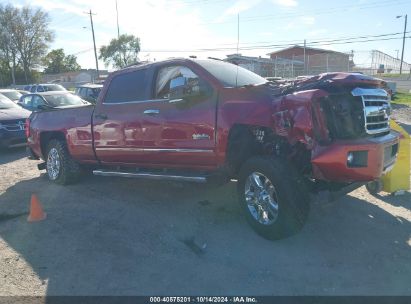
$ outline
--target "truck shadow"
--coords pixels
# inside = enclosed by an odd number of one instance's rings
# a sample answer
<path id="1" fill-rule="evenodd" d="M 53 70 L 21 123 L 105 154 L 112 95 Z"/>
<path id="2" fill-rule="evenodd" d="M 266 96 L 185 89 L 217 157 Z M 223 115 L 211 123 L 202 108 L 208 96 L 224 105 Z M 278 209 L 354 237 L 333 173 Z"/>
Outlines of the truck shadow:
<path id="1" fill-rule="evenodd" d="M 15 161 L 19 159 L 23 158 L 27 156 L 26 154 L 25 147 L 20 147 L 22 148 L 15 148 L 5 149 L 0 148 L 0 154 L 1 156 L 0 161 L 0 165 Z"/>
<path id="2" fill-rule="evenodd" d="M 26 287 L 26 293 L 32 292 L 34 281 L 43 280 L 47 286 L 46 295 L 140 295 L 165 294 L 169 295 L 208 294 L 302 295 L 341 294 L 411 294 L 409 279 L 411 274 L 410 255 L 410 221 L 392 214 L 376 205 L 350 195 L 328 205 L 313 203 L 307 225 L 298 235 L 281 241 L 266 241 L 254 233 L 245 222 L 237 206 L 234 182 L 218 188 L 186 184 L 89 177 L 76 185 L 61 187 L 48 183 L 44 175 L 36 178 L 19 182 L 0 195 L 0 214 L 17 214 L 27 212 L 30 194 L 36 191 L 48 215 L 46 221 L 29 224 L 24 216 L 0 220 L 0 237 L 21 261 L 30 266 L 38 278 L 13 283 Z M 21 268 L 11 265 L 4 273 Z M 5 282 L 20 277 L 9 275 Z M 199 247 L 203 254 L 195 254 Z"/>

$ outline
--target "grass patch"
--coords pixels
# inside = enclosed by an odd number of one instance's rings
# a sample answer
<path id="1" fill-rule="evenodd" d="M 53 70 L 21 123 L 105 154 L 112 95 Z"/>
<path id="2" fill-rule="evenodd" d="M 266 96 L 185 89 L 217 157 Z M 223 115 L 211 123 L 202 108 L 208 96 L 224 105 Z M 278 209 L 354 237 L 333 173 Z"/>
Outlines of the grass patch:
<path id="1" fill-rule="evenodd" d="M 411 106 L 411 93 L 399 92 L 397 92 L 393 98 L 391 102 L 394 103 L 402 104 L 406 104 Z"/>

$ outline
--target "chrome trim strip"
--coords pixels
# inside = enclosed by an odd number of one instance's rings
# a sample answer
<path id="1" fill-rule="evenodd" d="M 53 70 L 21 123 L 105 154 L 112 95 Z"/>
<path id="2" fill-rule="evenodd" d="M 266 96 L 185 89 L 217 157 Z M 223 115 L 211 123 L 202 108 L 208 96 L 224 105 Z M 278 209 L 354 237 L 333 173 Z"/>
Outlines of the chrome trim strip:
<path id="1" fill-rule="evenodd" d="M 145 103 L 152 102 L 159 102 L 164 101 L 168 102 L 168 99 L 154 99 L 152 100 L 145 100 L 135 101 L 123 102 L 111 103 L 107 103 L 103 101 L 102 104 L 106 105 L 110 105 L 110 106 L 114 105 L 131 104 Z"/>
<path id="2" fill-rule="evenodd" d="M 109 148 L 102 148 L 96 147 L 96 150 L 101 151 L 111 151 L 115 150 L 122 151 L 146 152 L 163 152 L 170 153 L 168 152 L 188 153 L 214 153 L 214 151 L 210 149 L 171 149 L 151 148 L 115 148 L 117 147 Z"/>
<path id="3" fill-rule="evenodd" d="M 386 91 L 382 89 L 372 89 L 358 88 L 353 89 L 352 92 L 351 92 L 353 96 L 360 96 L 364 95 L 379 96 L 387 97 L 388 95 Z"/>
<path id="4" fill-rule="evenodd" d="M 143 178 L 155 180 L 165 180 L 184 181 L 191 182 L 204 183 L 207 181 L 206 177 L 200 176 L 188 176 L 168 175 L 164 174 L 164 175 L 159 174 L 143 173 L 135 173 L 121 172 L 111 171 L 97 170 L 93 170 L 94 175 L 110 177 L 114 177 L 137 178 Z"/>

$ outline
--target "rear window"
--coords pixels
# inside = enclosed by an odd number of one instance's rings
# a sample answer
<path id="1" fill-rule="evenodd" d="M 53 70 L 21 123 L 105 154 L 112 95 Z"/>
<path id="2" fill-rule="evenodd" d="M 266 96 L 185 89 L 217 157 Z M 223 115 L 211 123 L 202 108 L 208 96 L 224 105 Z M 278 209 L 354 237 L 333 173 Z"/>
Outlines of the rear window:
<path id="1" fill-rule="evenodd" d="M 147 100 L 147 87 L 146 70 L 139 70 L 132 72 L 126 73 L 115 76 L 111 81 L 108 89 L 106 95 L 104 102 L 107 103 L 117 103 L 137 101 Z"/>
<path id="2" fill-rule="evenodd" d="M 5 91 L 0 93 L 4 95 L 8 98 L 12 100 L 17 100 L 23 95 L 17 91 Z"/>
<path id="3" fill-rule="evenodd" d="M 77 105 L 83 105 L 85 104 L 81 98 L 75 95 L 69 93 L 67 94 L 46 95 L 43 96 L 46 100 L 49 106 L 56 107 L 68 106 Z"/>
<path id="4" fill-rule="evenodd" d="M 50 84 L 52 85 L 43 85 L 43 90 L 46 91 L 66 91 L 66 90 L 63 86 L 55 84 Z"/>

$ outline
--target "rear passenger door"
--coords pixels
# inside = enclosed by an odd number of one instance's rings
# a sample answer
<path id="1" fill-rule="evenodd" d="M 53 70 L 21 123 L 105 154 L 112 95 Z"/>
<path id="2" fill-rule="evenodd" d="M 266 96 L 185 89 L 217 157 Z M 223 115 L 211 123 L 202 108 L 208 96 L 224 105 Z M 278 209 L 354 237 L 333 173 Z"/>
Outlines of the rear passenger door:
<path id="1" fill-rule="evenodd" d="M 126 164 L 151 163 L 150 155 L 150 151 L 146 149 L 149 146 L 157 146 L 161 132 L 162 121 L 156 117 L 158 113 L 156 112 L 158 101 L 150 99 L 151 92 L 152 78 L 150 70 L 146 68 L 121 73 L 113 76 L 103 97 L 96 106 L 93 116 L 93 128 L 95 148 L 98 159 L 104 163 Z"/>

